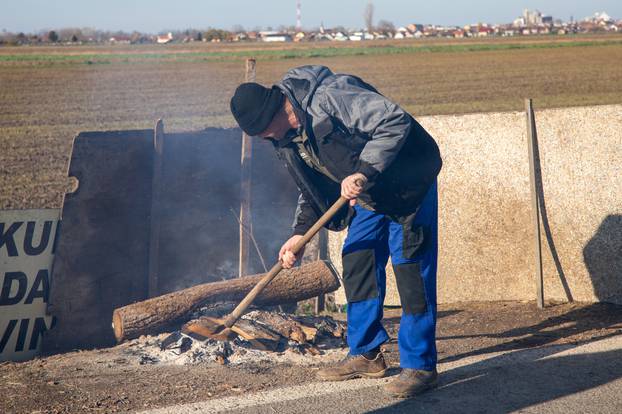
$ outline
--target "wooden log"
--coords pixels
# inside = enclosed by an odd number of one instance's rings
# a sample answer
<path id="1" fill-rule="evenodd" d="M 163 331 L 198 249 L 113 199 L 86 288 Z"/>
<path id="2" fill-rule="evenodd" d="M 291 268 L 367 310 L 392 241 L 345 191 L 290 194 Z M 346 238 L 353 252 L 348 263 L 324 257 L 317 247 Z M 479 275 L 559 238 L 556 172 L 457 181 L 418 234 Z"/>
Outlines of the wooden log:
<path id="1" fill-rule="evenodd" d="M 190 314 L 197 309 L 208 304 L 239 302 L 261 279 L 264 274 L 200 285 L 128 305 L 117 309 L 113 313 L 113 327 L 115 336 L 118 342 L 147 334 L 153 334 L 172 324 L 188 319 Z M 256 305 L 274 305 L 290 303 L 314 297 L 324 293 L 335 291 L 339 286 L 335 270 L 328 261 L 316 261 L 297 268 L 282 271 L 255 300 Z"/>

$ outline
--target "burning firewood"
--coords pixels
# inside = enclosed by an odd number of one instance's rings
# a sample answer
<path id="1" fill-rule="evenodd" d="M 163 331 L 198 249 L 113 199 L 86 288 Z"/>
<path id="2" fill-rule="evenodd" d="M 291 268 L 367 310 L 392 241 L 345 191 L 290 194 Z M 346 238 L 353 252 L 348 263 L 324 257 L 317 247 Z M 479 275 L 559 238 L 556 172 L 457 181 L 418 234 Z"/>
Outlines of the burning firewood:
<path id="1" fill-rule="evenodd" d="M 278 333 L 273 331 L 267 327 L 251 319 L 240 319 L 231 329 L 242 338 L 250 343 L 254 348 L 269 351 L 275 351 L 281 347 L 284 338 Z M 202 324 L 202 318 L 188 322 L 182 326 L 182 332 L 186 334 L 202 340 L 209 339 L 211 331 Z"/>
<path id="2" fill-rule="evenodd" d="M 294 341 L 300 344 L 308 343 L 313 343 L 314 340 L 317 333 L 317 328 L 305 325 L 297 321 L 291 316 L 286 314 L 280 313 L 261 311 L 254 311 L 247 316 L 261 323 L 268 326 L 272 329 L 280 334 L 284 337 Z"/>
<path id="3" fill-rule="evenodd" d="M 321 351 L 314 345 L 326 338 L 338 338 L 343 340 L 345 335 L 345 328 L 344 323 L 328 317 L 298 316 L 282 313 L 257 310 L 249 313 L 239 320 L 232 329 L 240 338 L 248 342 L 252 348 L 270 351 L 279 351 L 283 349 L 285 342 L 290 341 L 296 344 L 299 351 L 304 353 L 308 352 L 317 356 Z M 210 338 L 211 331 L 209 319 L 198 318 L 183 325 L 182 332 L 199 340 L 206 340 Z M 170 340 L 177 340 L 175 337 Z"/>

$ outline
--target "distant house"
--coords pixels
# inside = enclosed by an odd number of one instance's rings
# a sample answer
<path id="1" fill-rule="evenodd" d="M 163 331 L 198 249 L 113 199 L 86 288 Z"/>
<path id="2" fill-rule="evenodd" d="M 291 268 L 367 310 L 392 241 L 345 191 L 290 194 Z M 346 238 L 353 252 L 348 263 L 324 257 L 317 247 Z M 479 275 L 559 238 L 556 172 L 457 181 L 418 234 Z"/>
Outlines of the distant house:
<path id="1" fill-rule="evenodd" d="M 158 35 L 156 41 L 159 44 L 165 44 L 170 42 L 173 40 L 173 36 L 171 32 L 170 32 L 165 35 Z"/>
<path id="2" fill-rule="evenodd" d="M 465 36 L 465 31 L 461 29 L 457 29 L 459 30 L 455 30 L 453 33 L 454 38 L 464 38 Z"/>
<path id="3" fill-rule="evenodd" d="M 506 28 L 502 33 L 503 36 L 507 36 L 510 37 L 515 35 L 516 33 L 516 31 L 514 29 Z"/>
<path id="4" fill-rule="evenodd" d="M 396 31 L 395 36 L 394 34 L 394 39 L 400 39 L 413 38 L 414 36 L 408 28 L 404 27 L 399 27 Z M 413 25 L 409 25 L 413 27 L 415 26 Z"/>
<path id="5" fill-rule="evenodd" d="M 348 37 L 350 41 L 359 41 L 363 40 L 363 33 L 361 32 L 355 32 L 351 34 Z"/>
<path id="6" fill-rule="evenodd" d="M 260 36 L 258 32 L 254 31 L 249 31 L 251 32 L 247 32 L 246 34 L 248 38 L 248 40 L 253 41 L 254 41 L 258 40 Z"/>
<path id="7" fill-rule="evenodd" d="M 338 41 L 346 41 L 348 40 L 348 36 L 345 35 L 341 32 L 339 31 L 333 34 L 333 40 Z"/>
<path id="8" fill-rule="evenodd" d="M 249 38 L 248 34 L 244 32 L 239 32 L 241 33 L 236 33 L 233 38 L 233 41 L 236 42 L 244 41 L 249 39 Z"/>
<path id="9" fill-rule="evenodd" d="M 130 44 L 131 42 L 131 38 L 127 36 L 114 36 L 109 39 L 110 44 L 111 43 L 116 44 Z"/>
<path id="10" fill-rule="evenodd" d="M 418 31 L 423 31 L 424 27 L 422 24 L 410 24 L 407 26 L 407 30 L 411 33 L 414 33 Z"/>
<path id="11" fill-rule="evenodd" d="M 334 40 L 333 36 L 329 33 L 315 33 L 311 35 L 311 37 L 312 39 L 318 41 L 332 41 Z"/>
<path id="12" fill-rule="evenodd" d="M 478 36 L 481 37 L 486 37 L 492 34 L 494 30 L 489 27 L 487 27 L 483 26 L 478 28 Z"/>
<path id="13" fill-rule="evenodd" d="M 261 34 L 261 40 L 264 42 L 291 42 L 292 38 L 290 34 L 285 33 L 265 32 Z"/>

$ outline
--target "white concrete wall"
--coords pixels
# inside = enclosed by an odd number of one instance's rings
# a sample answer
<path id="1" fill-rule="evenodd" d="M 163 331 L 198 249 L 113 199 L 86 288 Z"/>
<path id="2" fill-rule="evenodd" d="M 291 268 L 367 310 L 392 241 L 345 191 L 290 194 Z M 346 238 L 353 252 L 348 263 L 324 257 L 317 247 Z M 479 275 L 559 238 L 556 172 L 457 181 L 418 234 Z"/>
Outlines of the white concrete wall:
<path id="1" fill-rule="evenodd" d="M 439 178 L 439 269 L 438 280 L 439 302 L 502 300 L 534 300 L 536 290 L 527 139 L 525 114 L 521 112 L 423 117 L 418 120 L 438 141 L 445 164 Z M 558 259 L 556 264 L 547 241 L 546 232 L 542 230 L 544 262 L 545 300 L 564 301 L 568 299 L 561 279 L 566 280 L 571 296 L 578 301 L 605 301 L 622 303 L 622 105 L 536 110 L 544 193 L 548 223 Z M 337 268 L 341 269 L 340 248 L 344 234 L 330 233 L 330 255 Z M 389 287 L 386 304 L 400 303 L 395 290 Z M 345 301 L 343 294 L 337 294 L 337 301 Z"/>

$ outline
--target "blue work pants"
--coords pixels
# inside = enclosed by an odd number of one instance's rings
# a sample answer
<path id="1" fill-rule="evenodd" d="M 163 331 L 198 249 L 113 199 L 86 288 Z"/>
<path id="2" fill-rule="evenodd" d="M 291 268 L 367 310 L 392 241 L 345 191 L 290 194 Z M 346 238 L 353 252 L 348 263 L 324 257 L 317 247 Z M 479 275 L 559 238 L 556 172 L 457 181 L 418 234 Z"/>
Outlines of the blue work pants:
<path id="1" fill-rule="evenodd" d="M 428 370 L 435 370 L 437 358 L 435 339 L 436 314 L 437 232 L 438 224 L 437 203 L 437 187 L 434 183 L 428 191 L 418 211 L 410 217 L 391 218 L 355 205 L 356 213 L 349 227 L 342 253 L 344 285 L 348 302 L 347 309 L 347 340 L 351 355 L 358 355 L 372 350 L 390 339 L 381 322 L 383 315 L 383 305 L 386 289 L 386 277 L 385 268 L 390 254 L 402 307 L 402 313 L 398 337 L 398 344 L 401 367 Z"/>

